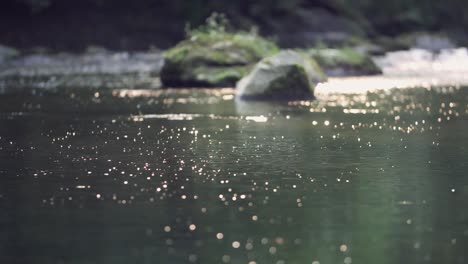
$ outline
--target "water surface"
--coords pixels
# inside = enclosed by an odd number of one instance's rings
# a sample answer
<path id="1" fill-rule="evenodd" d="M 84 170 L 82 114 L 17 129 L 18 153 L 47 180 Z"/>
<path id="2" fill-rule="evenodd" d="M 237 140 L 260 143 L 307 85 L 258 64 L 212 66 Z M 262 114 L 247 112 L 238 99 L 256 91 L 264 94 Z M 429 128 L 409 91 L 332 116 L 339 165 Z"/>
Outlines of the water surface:
<path id="1" fill-rule="evenodd" d="M 446 87 L 442 88 L 383 91 L 364 94 L 332 94 L 315 101 L 280 103 L 237 102 L 231 90 L 107 90 L 65 90 L 60 93 L 43 92 L 6 94 L 0 98 L 0 263 L 307 263 L 311 264 L 346 263 L 466 263 L 468 259 L 468 161 L 468 88 Z"/>

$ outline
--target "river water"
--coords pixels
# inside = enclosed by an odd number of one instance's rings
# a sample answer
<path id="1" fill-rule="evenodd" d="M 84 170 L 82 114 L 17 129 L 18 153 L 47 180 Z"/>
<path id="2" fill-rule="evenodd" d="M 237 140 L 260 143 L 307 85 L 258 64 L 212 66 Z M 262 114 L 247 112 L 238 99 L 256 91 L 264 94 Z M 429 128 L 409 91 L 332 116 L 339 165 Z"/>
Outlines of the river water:
<path id="1" fill-rule="evenodd" d="M 306 263 L 310 264 L 349 263 L 468 263 L 468 257 L 468 88 L 458 87 L 446 88 L 385 90 L 356 94 L 329 94 L 316 100 L 285 103 L 243 102 L 236 101 L 233 89 L 197 90 L 64 90 L 60 93 L 43 91 L 0 95 L 0 263 L 270 263 Z"/>

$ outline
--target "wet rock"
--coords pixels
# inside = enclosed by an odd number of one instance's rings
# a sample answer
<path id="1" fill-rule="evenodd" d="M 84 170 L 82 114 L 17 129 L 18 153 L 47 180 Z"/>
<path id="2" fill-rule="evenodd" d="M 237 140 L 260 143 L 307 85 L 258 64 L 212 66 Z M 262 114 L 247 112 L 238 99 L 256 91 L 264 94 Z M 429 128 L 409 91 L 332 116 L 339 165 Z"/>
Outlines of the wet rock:
<path id="1" fill-rule="evenodd" d="M 291 100 L 308 99 L 313 98 L 313 91 L 317 83 L 325 81 L 326 77 L 314 60 L 295 51 L 288 50 L 283 51 L 278 54 L 264 59 L 257 64 L 252 71 L 237 84 L 237 94 L 238 98 L 249 100 Z"/>
<path id="2" fill-rule="evenodd" d="M 13 48 L 1 45 L 0 46 L 0 63 L 2 63 L 9 59 L 13 58 L 19 55 L 19 51 Z"/>
<path id="3" fill-rule="evenodd" d="M 350 48 L 334 49 L 319 48 L 315 49 L 310 49 L 305 52 L 316 60 L 328 76 L 351 76 L 372 75 L 381 74 L 382 72 L 380 68 L 375 64 L 372 58 L 367 54 Z"/>
<path id="4" fill-rule="evenodd" d="M 254 34 L 244 33 L 229 33 L 221 30 L 210 30 L 208 31 L 200 31 L 192 33 L 190 37 L 183 41 L 165 53 L 165 63 L 161 72 L 161 80 L 164 86 L 169 87 L 209 87 L 232 86 L 248 72 L 249 68 L 263 58 L 276 53 L 278 49 L 275 44 Z"/>

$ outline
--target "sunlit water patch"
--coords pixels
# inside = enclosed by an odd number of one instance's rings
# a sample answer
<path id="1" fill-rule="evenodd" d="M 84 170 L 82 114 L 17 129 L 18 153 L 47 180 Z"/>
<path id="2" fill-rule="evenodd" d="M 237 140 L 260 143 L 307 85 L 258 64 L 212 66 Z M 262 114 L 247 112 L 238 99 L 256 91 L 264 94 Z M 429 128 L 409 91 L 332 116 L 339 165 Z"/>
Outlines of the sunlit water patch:
<path id="1" fill-rule="evenodd" d="M 446 87 L 440 88 L 384 91 L 356 94 L 328 94 L 326 99 L 285 103 L 243 102 L 235 99 L 233 90 L 155 90 L 72 91 L 31 96 L 8 95 L 0 97 L 0 263 L 313 263 L 467 263 L 468 238 L 468 178 L 466 178 L 468 145 L 468 92 L 466 88 Z"/>

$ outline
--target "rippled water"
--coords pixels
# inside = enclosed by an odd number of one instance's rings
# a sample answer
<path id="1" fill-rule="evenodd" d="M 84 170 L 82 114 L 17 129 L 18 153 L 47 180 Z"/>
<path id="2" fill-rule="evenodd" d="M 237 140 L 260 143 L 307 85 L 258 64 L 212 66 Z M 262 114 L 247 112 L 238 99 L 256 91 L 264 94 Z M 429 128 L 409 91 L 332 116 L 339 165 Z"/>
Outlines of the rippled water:
<path id="1" fill-rule="evenodd" d="M 354 95 L 332 94 L 317 100 L 281 104 L 237 102 L 231 90 L 189 90 L 165 91 L 137 90 L 91 91 L 4 95 L 0 99 L 0 263 L 307 263 L 311 264 L 346 263 L 466 263 L 468 243 L 468 88 L 440 88 L 385 91 Z"/>

